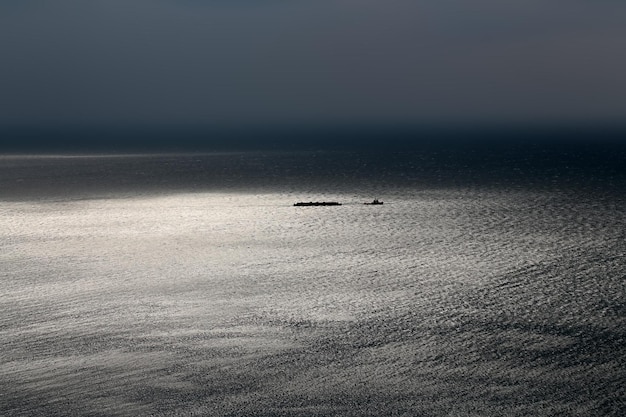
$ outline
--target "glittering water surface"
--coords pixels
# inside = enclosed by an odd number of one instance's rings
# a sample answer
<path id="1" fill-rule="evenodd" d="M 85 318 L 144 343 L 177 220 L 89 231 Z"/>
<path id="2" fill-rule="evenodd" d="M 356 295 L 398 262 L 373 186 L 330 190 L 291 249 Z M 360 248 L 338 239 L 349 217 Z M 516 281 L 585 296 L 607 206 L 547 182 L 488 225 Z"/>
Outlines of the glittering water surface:
<path id="1" fill-rule="evenodd" d="M 96 198 L 7 199 L 0 203 L 0 415 L 162 415 L 253 416 L 510 415 L 619 415 L 625 406 L 626 358 L 626 212 L 619 196 L 594 195 L 578 190 L 458 186 L 382 188 L 367 183 L 338 186 L 323 194 L 309 182 L 297 187 L 287 181 L 286 187 L 205 189 L 173 193 L 109 193 Z M 295 201 L 325 200 L 344 202 L 341 207 L 292 207 Z M 375 196 L 385 201 L 383 206 L 362 205 Z"/>

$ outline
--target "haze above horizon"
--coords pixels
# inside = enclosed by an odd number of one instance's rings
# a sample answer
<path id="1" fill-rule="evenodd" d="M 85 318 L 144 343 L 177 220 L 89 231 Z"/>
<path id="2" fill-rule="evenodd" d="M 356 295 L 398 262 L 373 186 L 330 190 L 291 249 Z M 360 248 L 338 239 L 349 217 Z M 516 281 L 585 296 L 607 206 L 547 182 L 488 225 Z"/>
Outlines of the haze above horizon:
<path id="1" fill-rule="evenodd" d="M 462 124 L 543 123 L 608 125 L 626 123 L 626 57 L 623 53 L 623 41 L 626 37 L 626 3 L 537 0 L 523 2 L 479 0 L 470 4 L 457 0 L 390 1 L 348 0 L 329 2 L 271 0 L 262 1 L 138 0 L 133 1 L 21 0 L 0 3 L 0 50 L 4 63 L 0 69 L 0 126 L 92 125 L 97 126 L 140 125 L 351 125 Z"/>

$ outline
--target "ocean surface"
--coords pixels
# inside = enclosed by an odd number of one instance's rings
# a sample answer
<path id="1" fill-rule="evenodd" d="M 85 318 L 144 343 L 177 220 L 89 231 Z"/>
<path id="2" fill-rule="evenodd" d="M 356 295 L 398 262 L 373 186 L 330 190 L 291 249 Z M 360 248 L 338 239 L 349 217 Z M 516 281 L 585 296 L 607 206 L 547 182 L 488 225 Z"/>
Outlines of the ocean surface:
<path id="1" fill-rule="evenodd" d="M 409 150 L 281 150 L 151 154 L 4 154 L 0 159 L 0 416 L 622 416 L 626 407 L 626 177 L 623 147 L 541 145 L 475 149 L 468 144 L 453 151 L 443 146 Z M 339 207 L 293 207 L 297 201 L 339 201 Z M 362 204 L 374 198 L 385 201 L 381 207 Z"/>

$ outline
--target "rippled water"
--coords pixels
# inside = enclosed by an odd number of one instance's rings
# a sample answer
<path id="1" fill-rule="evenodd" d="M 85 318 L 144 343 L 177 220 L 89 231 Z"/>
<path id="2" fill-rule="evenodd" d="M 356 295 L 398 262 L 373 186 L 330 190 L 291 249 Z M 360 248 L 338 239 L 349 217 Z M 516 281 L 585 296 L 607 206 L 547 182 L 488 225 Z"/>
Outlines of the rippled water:
<path id="1" fill-rule="evenodd" d="M 622 195 L 562 183 L 557 186 L 479 186 L 461 181 L 411 182 L 415 172 L 377 179 L 346 169 L 342 175 L 287 174 L 292 156 L 277 157 L 272 175 L 255 176 L 254 160 L 267 171 L 267 155 L 246 159 L 246 170 L 233 171 L 239 156 L 225 154 L 201 157 L 66 159 L 4 159 L 3 184 L 14 192 L 0 202 L 0 415 L 364 416 L 401 415 L 445 416 L 622 415 L 626 393 L 626 212 Z M 292 207 L 293 202 L 325 199 L 344 202 L 341 207 Z M 164 161 L 175 167 L 192 167 L 177 176 L 162 174 Z M 383 206 L 362 205 L 376 196 L 385 201 Z M 119 172 L 120 166 L 133 171 L 132 177 Z"/>

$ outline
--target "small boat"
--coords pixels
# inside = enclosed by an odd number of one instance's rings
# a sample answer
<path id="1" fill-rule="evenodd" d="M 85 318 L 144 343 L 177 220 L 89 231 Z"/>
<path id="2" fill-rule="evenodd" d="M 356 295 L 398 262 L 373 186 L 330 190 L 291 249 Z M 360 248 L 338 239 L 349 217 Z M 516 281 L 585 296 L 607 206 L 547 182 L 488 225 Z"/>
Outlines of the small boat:
<path id="1" fill-rule="evenodd" d="M 293 205 L 295 206 L 341 206 L 341 203 L 337 202 L 298 202 Z"/>
<path id="2" fill-rule="evenodd" d="M 371 202 L 367 202 L 363 204 L 366 205 L 381 205 L 385 203 L 382 201 L 377 200 L 379 199 L 375 199 Z"/>

